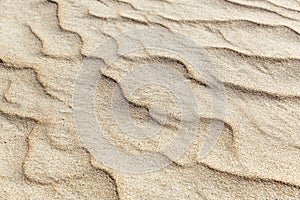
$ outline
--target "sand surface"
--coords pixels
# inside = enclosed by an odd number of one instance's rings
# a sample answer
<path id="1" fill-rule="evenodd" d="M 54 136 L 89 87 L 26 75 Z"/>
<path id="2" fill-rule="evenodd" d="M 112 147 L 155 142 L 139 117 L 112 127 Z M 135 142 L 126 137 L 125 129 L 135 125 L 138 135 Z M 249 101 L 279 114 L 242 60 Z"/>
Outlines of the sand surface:
<path id="1" fill-rule="evenodd" d="M 300 4 L 298 0 L 135 0 L 0 0 L 0 199 L 104 199 L 140 200 L 181 199 L 300 199 Z M 159 49 L 138 51 L 118 56 L 114 63 L 98 71 L 102 76 L 95 86 L 95 116 L 105 135 L 114 145 L 127 152 L 134 154 L 159 152 L 176 134 L 180 127 L 185 125 L 194 130 L 195 138 L 178 159 L 162 154 L 158 163 L 171 163 L 152 172 L 135 173 L 139 170 L 130 168 L 127 173 L 117 168 L 130 165 L 130 159 L 113 167 L 99 160 L 99 154 L 83 141 L 74 120 L 74 96 L 78 75 L 85 66 L 83 62 L 87 61 L 97 64 L 103 63 L 103 55 L 115 46 L 122 49 L 117 39 L 121 33 L 133 30 L 149 30 L 146 28 L 160 28 L 174 35 L 179 34 L 193 41 L 205 51 L 210 64 L 207 69 L 213 66 L 218 73 L 216 80 L 222 86 L 226 99 L 218 112 L 212 111 L 211 86 L 194 69 L 189 60 Z M 140 79 L 128 76 L 135 66 L 148 63 L 181 73 L 199 105 L 199 110 L 192 109 L 192 103 L 180 108 L 176 93 L 185 94 L 186 90 L 170 91 L 163 87 L 154 75 L 148 81 L 154 80 L 156 85 L 142 87 L 131 94 L 130 90 L 139 83 L 131 84 L 127 82 Z M 113 108 L 127 106 L 131 117 L 139 127 L 147 126 L 161 133 L 142 141 L 121 133 L 125 129 L 134 134 L 138 132 L 131 124 L 126 124 L 126 116 L 120 115 Z M 204 144 L 208 130 L 213 122 L 224 124 L 217 140 L 206 157 L 199 157 L 199 151 Z M 155 104 L 161 105 L 164 109 L 149 110 Z M 186 42 L 181 43 L 183 49 L 193 49 Z M 108 44 L 104 49 L 97 50 L 101 44 Z M 147 41 L 138 41 L 140 46 L 146 45 Z M 114 159 L 121 159 L 114 155 L 107 155 Z M 183 114 L 187 114 L 187 120 L 182 120 Z M 175 84 L 173 78 L 165 78 Z M 114 99 L 120 100 L 114 104 Z"/>

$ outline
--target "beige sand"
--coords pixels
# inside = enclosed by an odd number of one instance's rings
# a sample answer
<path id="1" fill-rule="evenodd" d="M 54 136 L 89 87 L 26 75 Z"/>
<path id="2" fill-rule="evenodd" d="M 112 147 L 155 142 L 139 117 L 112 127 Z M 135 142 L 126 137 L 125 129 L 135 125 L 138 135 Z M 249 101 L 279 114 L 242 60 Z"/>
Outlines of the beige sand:
<path id="1" fill-rule="evenodd" d="M 0 19 L 0 199 L 148 199 L 300 199 L 300 65 L 300 2 L 296 0 L 281 1 L 277 0 L 187 0 L 183 1 L 171 0 L 37 0 L 26 1 L 16 0 L 1 0 Z M 115 87 L 125 90 L 120 83 L 121 77 L 138 64 L 148 62 L 165 65 L 178 71 L 186 76 L 198 99 L 201 103 L 200 124 L 193 143 L 179 160 L 172 160 L 172 165 L 154 172 L 137 174 L 120 172 L 105 165 L 95 158 L 81 141 L 73 122 L 72 98 L 76 76 L 85 58 L 102 58 L 92 50 L 102 43 L 126 30 L 139 29 L 149 27 L 163 27 L 171 32 L 183 34 L 205 48 L 212 62 L 219 71 L 219 80 L 224 85 L 227 97 L 226 117 L 221 120 L 226 123 L 217 144 L 206 158 L 200 159 L 198 154 L 211 120 L 217 117 L 210 112 L 209 88 L 201 83 L 201 79 L 186 66 L 181 58 L 168 56 L 161 52 L 139 52 L 121 57 L 102 74 L 106 77 L 99 82 L 96 97 L 96 111 L 99 122 L 113 143 L 129 152 L 156 152 L 176 134 L 177 118 L 180 114 L 174 102 L 158 96 L 165 94 L 172 99 L 172 93 L 164 93 L 158 88 L 146 88 L 139 90 L 134 98 L 127 98 L 132 117 L 142 124 L 152 119 L 160 122 L 160 116 L 153 114 L 150 119 L 146 103 L 156 102 L 161 103 L 170 111 L 171 119 L 158 125 L 163 127 L 162 135 L 143 142 L 121 136 L 111 108 L 111 96 Z"/>

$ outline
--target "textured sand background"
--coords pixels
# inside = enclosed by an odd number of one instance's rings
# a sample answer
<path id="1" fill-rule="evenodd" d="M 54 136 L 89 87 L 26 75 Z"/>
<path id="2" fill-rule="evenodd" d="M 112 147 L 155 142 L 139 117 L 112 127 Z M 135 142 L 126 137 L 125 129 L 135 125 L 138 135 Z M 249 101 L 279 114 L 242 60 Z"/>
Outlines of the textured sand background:
<path id="1" fill-rule="evenodd" d="M 51 1 L 37 0 L 24 1 L 18 0 L 0 0 L 0 182 L 0 199 L 122 199 L 126 200 L 159 199 L 300 199 L 300 88 L 300 2 L 296 0 L 161 0 L 55 0 Z M 214 118 L 209 111 L 208 88 L 196 78 L 189 79 L 199 101 L 205 104 L 201 113 L 200 124 L 194 143 L 181 158 L 168 167 L 151 173 L 133 174 L 120 172 L 103 165 L 96 160 L 80 141 L 74 125 L 72 110 L 72 97 L 75 79 L 84 58 L 100 59 L 102 55 L 93 55 L 92 50 L 105 41 L 124 31 L 147 27 L 162 27 L 174 32 L 182 34 L 204 47 L 219 71 L 219 80 L 224 84 L 228 100 L 226 108 L 225 126 L 213 151 L 202 160 L 197 156 L 210 120 Z M 123 56 L 103 73 L 105 78 L 100 81 L 96 101 L 97 118 L 114 142 L 128 151 L 156 151 L 175 133 L 176 121 L 163 123 L 164 133 L 161 138 L 141 142 L 120 137 L 120 131 L 115 123 L 111 109 L 110 97 L 115 87 L 121 87 L 119 83 L 120 77 L 136 64 L 146 62 L 162 64 L 176 69 L 188 77 L 195 77 L 192 71 L 187 70 L 183 60 L 156 52 L 146 54 L 142 53 Z M 131 115 L 141 123 L 151 120 L 143 103 L 149 99 L 157 97 L 158 88 L 147 88 L 138 92 L 144 101 L 138 98 L 129 100 Z M 166 102 L 172 112 L 176 113 L 176 106 Z"/>

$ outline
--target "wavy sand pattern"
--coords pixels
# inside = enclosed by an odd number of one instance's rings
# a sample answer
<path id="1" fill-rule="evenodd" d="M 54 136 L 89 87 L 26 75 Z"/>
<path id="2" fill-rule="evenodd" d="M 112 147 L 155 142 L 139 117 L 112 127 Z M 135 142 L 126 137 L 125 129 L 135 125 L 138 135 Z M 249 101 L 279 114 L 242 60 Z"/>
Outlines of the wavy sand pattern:
<path id="1" fill-rule="evenodd" d="M 300 88 L 300 2 L 296 0 L 281 1 L 277 0 L 184 0 L 46 0 L 16 1 L 2 0 L 0 11 L 0 195 L 0 199 L 164 199 L 300 199 Z M 98 45 L 124 31 L 134 29 L 149 27 L 158 27 L 187 36 L 203 47 L 219 71 L 219 80 L 225 87 L 227 97 L 226 116 L 223 120 L 225 126 L 215 147 L 205 159 L 199 159 L 197 155 L 210 121 L 219 118 L 210 112 L 209 87 L 186 65 L 184 60 L 155 52 L 124 55 L 103 72 L 104 79 L 99 82 L 96 100 L 96 111 L 99 122 L 114 143 L 129 151 L 156 151 L 174 136 L 178 125 L 177 107 L 169 102 L 170 116 L 166 122 L 161 122 L 159 114 L 148 113 L 147 98 L 159 93 L 157 88 L 147 88 L 138 92 L 141 98 L 129 98 L 123 91 L 120 83 L 121 77 L 135 65 L 149 62 L 165 65 L 182 73 L 190 82 L 199 102 L 203 103 L 200 114 L 200 122 L 195 141 L 183 156 L 168 167 L 155 172 L 139 174 L 123 173 L 105 166 L 95 160 L 89 151 L 80 141 L 74 125 L 72 110 L 72 97 L 76 76 L 81 66 L 81 61 L 86 58 L 97 60 L 102 56 L 91 52 Z M 120 139 L 120 130 L 114 119 L 110 97 L 115 87 L 121 89 L 119 93 L 129 106 L 132 116 L 140 122 L 151 121 L 153 126 L 159 126 L 163 128 L 161 137 L 142 142 L 127 138 Z"/>

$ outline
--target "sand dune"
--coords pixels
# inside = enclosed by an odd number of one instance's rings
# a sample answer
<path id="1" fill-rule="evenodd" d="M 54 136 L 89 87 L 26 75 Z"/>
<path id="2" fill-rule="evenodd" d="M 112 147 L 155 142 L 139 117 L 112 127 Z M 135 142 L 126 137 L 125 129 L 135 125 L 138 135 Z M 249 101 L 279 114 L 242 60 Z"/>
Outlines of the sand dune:
<path id="1" fill-rule="evenodd" d="M 0 199 L 201 199 L 300 199 L 300 193 L 300 88 L 300 2 L 296 0 L 281 1 L 277 0 L 187 0 L 183 1 L 171 0 L 40 0 L 22 1 L 2 0 L 0 11 L 0 168 Z M 111 155 L 111 161 L 121 168 L 114 167 L 99 159 L 105 151 L 110 152 L 105 146 L 93 146 L 103 150 L 91 149 L 88 144 L 97 144 L 99 135 L 93 135 L 95 141 L 84 141 L 75 120 L 83 120 L 90 112 L 78 119 L 74 104 L 80 73 L 85 72 L 85 62 L 101 66 L 95 73 L 99 78 L 93 95 L 84 90 L 81 94 L 94 97 L 93 116 L 111 143 L 126 155 L 147 154 L 160 157 L 151 164 L 159 166 L 170 163 L 152 172 L 137 173 L 130 168 L 129 172 L 121 172 L 131 161 L 117 162 L 118 155 Z M 145 41 L 136 41 L 128 36 L 122 41 L 118 35 L 134 30 L 148 30 L 149 27 L 163 30 L 175 38 L 167 37 L 161 33 L 160 44 L 177 45 L 184 48 L 174 51 L 183 53 L 203 50 L 203 74 L 197 72 L 190 56 L 186 58 L 170 53 L 170 48 L 142 49 L 124 54 L 127 41 L 131 48 L 148 46 Z M 164 67 L 165 73 L 171 77 L 181 73 L 181 79 L 163 78 L 163 69 L 157 71 L 158 77 L 161 72 L 165 86 L 145 70 L 145 84 L 140 77 L 126 79 L 138 66 L 149 64 Z M 155 154 L 165 147 L 177 135 L 179 130 L 194 130 L 194 139 L 181 155 L 178 149 L 183 142 L 172 147 L 161 153 Z M 204 159 L 199 156 L 201 147 L 205 146 L 208 133 L 216 124 L 223 124 L 220 133 L 210 145 L 211 151 Z M 125 134 L 126 130 L 134 134 L 137 127 L 149 127 L 148 133 L 159 132 L 146 140 L 140 140 Z M 224 101 L 217 101 L 213 95 L 214 83 L 218 84 L 224 94 Z M 116 58 L 113 63 L 106 63 L 105 57 L 114 49 Z M 212 69 L 217 70 L 212 79 L 202 77 Z M 128 115 L 119 115 L 115 108 L 128 110 Z M 189 89 L 194 95 L 178 98 L 177 94 L 188 94 Z M 182 42 L 184 37 L 194 42 L 195 46 Z M 215 102 L 222 102 L 219 111 L 214 110 Z M 179 89 L 171 92 L 165 85 Z M 180 90 L 183 85 L 188 85 L 188 91 Z M 142 87 L 130 93 L 137 85 Z M 134 124 L 127 122 L 129 115 Z M 84 83 L 91 87 L 87 79 Z M 105 43 L 104 49 L 98 49 Z"/>

